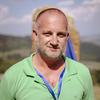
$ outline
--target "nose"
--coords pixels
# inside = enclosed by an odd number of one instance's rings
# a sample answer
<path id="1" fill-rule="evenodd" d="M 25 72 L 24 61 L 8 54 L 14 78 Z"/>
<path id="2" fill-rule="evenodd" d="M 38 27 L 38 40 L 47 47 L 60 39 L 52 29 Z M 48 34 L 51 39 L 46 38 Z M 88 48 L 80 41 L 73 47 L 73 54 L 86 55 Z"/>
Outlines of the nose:
<path id="1" fill-rule="evenodd" d="M 50 43 L 51 43 L 52 46 L 56 46 L 57 48 L 58 44 L 58 39 L 56 35 L 53 35 Z"/>

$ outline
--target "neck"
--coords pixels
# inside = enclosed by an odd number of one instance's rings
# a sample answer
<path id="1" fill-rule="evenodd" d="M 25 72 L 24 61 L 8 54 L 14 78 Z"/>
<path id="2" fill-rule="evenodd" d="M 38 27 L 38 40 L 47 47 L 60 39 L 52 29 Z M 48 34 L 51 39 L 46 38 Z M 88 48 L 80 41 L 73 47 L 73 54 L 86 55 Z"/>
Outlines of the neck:
<path id="1" fill-rule="evenodd" d="M 49 83 L 51 86 L 55 87 L 56 84 L 59 79 L 59 76 L 62 71 L 64 67 L 64 62 L 65 62 L 63 57 L 60 58 L 60 59 L 52 61 L 50 60 L 46 60 L 42 58 L 39 54 L 35 54 L 33 57 L 33 65 L 37 70 L 37 71 L 41 72 L 41 73 Z"/>
<path id="2" fill-rule="evenodd" d="M 35 63 L 36 67 L 40 67 L 39 66 L 41 67 L 41 65 L 43 69 L 47 68 L 51 70 L 55 70 L 60 69 L 60 66 L 61 68 L 64 64 L 64 62 L 65 62 L 63 57 L 59 57 L 59 59 L 54 59 L 46 58 L 37 53 L 37 55 L 36 53 L 34 57 L 33 58 L 33 63 Z"/>

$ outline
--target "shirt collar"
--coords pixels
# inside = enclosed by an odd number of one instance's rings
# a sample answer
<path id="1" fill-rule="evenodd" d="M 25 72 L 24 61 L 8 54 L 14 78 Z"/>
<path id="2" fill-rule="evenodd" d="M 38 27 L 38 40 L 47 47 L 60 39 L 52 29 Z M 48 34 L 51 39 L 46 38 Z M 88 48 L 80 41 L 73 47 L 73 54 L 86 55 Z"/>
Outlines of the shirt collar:
<path id="1" fill-rule="evenodd" d="M 65 61 L 67 69 L 67 71 L 65 71 L 65 73 L 67 76 L 71 76 L 77 74 L 78 73 L 75 67 L 76 65 L 75 66 L 75 61 L 74 61 L 71 59 L 67 57 L 65 57 Z"/>
<path id="2" fill-rule="evenodd" d="M 36 54 L 34 53 L 30 55 L 27 59 L 27 63 L 28 65 L 24 67 L 24 72 L 27 76 L 37 78 L 35 79 L 40 79 L 35 70 L 34 69 L 33 65 L 32 64 L 32 56 L 33 56 Z M 65 71 L 65 75 L 69 76 L 77 74 L 77 71 L 74 66 L 73 61 L 70 61 L 72 60 L 66 57 L 64 57 L 65 59 L 65 64 L 66 70 Z"/>

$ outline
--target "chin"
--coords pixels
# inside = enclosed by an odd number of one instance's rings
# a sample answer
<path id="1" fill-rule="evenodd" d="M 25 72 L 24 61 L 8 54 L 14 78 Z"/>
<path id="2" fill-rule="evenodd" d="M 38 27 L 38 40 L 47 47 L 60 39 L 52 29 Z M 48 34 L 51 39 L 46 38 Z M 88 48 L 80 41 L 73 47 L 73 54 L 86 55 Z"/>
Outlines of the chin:
<path id="1" fill-rule="evenodd" d="M 40 53 L 45 57 L 47 58 L 45 59 L 49 59 L 54 60 L 52 59 L 56 60 L 54 59 L 60 59 L 61 58 L 63 54 L 62 51 L 53 52 L 49 50 L 42 50 Z"/>
<path id="2" fill-rule="evenodd" d="M 54 54 L 46 54 L 47 57 L 51 59 L 59 59 L 61 56 L 61 54 L 56 54 L 52 53 Z"/>

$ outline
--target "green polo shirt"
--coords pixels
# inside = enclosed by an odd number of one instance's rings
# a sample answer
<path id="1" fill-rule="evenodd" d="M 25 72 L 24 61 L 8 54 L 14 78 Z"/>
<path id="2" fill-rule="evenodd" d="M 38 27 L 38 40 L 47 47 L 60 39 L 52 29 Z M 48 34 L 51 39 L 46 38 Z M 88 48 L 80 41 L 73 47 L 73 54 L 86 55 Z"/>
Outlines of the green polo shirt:
<path id="1" fill-rule="evenodd" d="M 54 100 L 52 96 L 45 85 L 42 79 L 38 76 L 33 67 L 32 62 L 32 55 L 29 57 L 28 57 L 14 65 L 7 70 L 4 75 L 1 81 L 0 86 L 0 100 Z M 62 81 L 61 94 L 60 92 L 59 100 L 94 100 L 93 97 L 93 89 L 91 77 L 88 69 L 83 65 L 79 63 L 68 58 L 66 58 L 66 68 Z M 58 83 L 53 90 L 56 96 L 58 89 Z"/>

